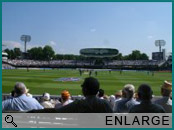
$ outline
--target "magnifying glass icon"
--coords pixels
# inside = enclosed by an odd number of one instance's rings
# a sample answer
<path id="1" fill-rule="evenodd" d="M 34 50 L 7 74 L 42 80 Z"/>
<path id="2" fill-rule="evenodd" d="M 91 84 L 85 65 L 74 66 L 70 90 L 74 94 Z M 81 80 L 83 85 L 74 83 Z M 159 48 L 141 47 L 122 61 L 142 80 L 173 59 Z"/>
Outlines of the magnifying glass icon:
<path id="1" fill-rule="evenodd" d="M 7 115 L 5 118 L 5 120 L 7 123 L 11 123 L 12 124 L 16 127 L 18 126 L 13 122 L 13 117 L 11 115 Z"/>

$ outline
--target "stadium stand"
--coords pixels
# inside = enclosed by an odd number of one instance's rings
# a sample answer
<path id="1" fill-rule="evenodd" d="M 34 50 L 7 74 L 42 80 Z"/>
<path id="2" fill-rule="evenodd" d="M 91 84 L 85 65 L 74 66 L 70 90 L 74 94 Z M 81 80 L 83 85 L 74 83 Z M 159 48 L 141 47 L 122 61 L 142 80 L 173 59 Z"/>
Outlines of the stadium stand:
<path id="1" fill-rule="evenodd" d="M 38 67 L 45 68 L 43 67 L 52 68 L 81 68 L 79 67 L 88 68 L 106 68 L 104 69 L 110 68 L 115 69 L 119 68 L 124 69 L 159 69 L 159 67 L 166 63 L 167 62 L 165 61 L 144 60 L 119 60 L 107 61 L 103 61 L 104 63 L 104 65 L 95 65 L 94 61 L 89 61 L 71 60 L 55 60 L 47 61 L 29 60 L 3 60 L 2 62 L 3 64 L 7 64 L 14 67 Z M 168 62 L 171 64 L 173 64 L 169 61 L 166 61 Z"/>

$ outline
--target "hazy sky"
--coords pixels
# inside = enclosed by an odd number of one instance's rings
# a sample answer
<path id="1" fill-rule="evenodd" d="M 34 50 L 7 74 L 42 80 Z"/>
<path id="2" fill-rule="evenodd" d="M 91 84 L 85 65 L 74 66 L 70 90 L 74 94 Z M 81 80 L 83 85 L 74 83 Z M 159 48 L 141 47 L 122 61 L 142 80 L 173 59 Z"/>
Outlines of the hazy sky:
<path id="1" fill-rule="evenodd" d="M 163 39 L 167 42 L 165 47 L 168 53 L 172 51 L 172 3 L 164 3 L 166 2 L 156 3 L 149 2 L 143 3 L 120 3 L 116 2 L 108 3 L 106 2 L 102 3 L 96 2 L 88 3 L 84 2 L 80 3 L 64 3 L 60 2 L 54 3 L 43 3 L 39 2 L 29 3 L 12 3 L 10 2 L 2 4 L 2 44 L 6 45 L 10 48 L 15 47 L 19 47 L 24 50 L 23 44 L 20 40 L 20 36 L 23 34 L 31 35 L 31 41 L 29 42 L 27 47 L 30 48 L 36 46 L 43 46 L 47 44 L 51 45 L 57 53 L 66 54 L 79 54 L 79 50 L 83 48 L 94 48 L 98 47 L 105 48 L 116 48 L 124 55 L 131 53 L 131 51 L 137 49 L 148 54 L 151 59 L 151 52 L 160 50 L 154 45 L 155 40 Z"/>

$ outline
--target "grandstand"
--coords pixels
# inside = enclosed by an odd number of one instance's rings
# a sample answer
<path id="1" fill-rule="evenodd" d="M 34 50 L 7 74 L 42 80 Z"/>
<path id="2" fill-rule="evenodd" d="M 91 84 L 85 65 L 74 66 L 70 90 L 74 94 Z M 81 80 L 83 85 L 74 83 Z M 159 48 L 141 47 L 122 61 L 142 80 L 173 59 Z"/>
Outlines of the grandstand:
<path id="1" fill-rule="evenodd" d="M 2 62 L 5 64 L 12 65 L 10 66 L 17 67 L 27 67 L 44 68 L 86 68 L 109 69 L 130 69 L 134 70 L 138 69 L 145 70 L 157 70 L 166 62 L 164 61 L 144 60 L 120 60 L 106 61 L 102 61 L 105 63 L 101 65 L 96 65 L 94 61 L 86 61 L 68 60 L 56 60 L 48 61 L 30 60 L 3 60 Z"/>
<path id="2" fill-rule="evenodd" d="M 123 60 L 113 60 L 109 59 L 111 58 L 118 55 L 118 53 L 119 53 L 117 49 L 105 48 L 86 48 L 80 50 L 80 55 L 88 58 L 81 60 L 77 59 L 67 60 L 63 59 L 57 60 L 43 60 L 23 59 L 2 59 L 2 63 L 16 68 L 22 68 L 20 67 L 27 68 L 25 67 L 30 68 L 75 68 L 104 69 L 112 69 L 131 70 L 162 70 L 167 68 L 170 70 L 171 70 L 171 66 L 172 62 L 169 61 L 171 61 L 171 57 L 170 56 L 168 60 Z M 169 68 L 168 65 L 169 64 L 170 67 Z M 163 67 L 166 66 L 167 66 L 167 67 Z"/>

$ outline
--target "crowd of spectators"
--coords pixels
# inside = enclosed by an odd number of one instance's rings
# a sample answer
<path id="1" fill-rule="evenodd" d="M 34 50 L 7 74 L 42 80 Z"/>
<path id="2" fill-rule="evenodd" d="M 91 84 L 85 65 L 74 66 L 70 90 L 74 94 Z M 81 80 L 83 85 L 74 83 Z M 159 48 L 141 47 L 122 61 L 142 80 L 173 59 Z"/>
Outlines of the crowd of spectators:
<path id="1" fill-rule="evenodd" d="M 113 65 L 122 66 L 120 65 L 129 66 L 156 66 L 163 62 L 163 61 L 148 60 L 115 60 L 113 61 L 108 63 L 108 65 Z"/>
<path id="2" fill-rule="evenodd" d="M 68 65 L 66 66 L 71 65 L 90 65 L 90 62 L 88 61 L 83 61 L 67 60 L 53 60 L 47 61 L 31 60 L 12 60 L 8 59 L 7 61 L 3 61 L 5 62 L 15 66 L 54 66 L 58 65 L 59 66 Z"/>
<path id="3" fill-rule="evenodd" d="M 6 60 L 8 61 L 3 61 L 5 62 L 12 65 L 17 66 L 47 66 L 53 67 L 54 66 L 91 66 L 95 65 L 95 63 L 90 61 L 71 60 L 53 60 L 47 61 L 31 60 Z M 157 66 L 163 63 L 164 61 L 145 60 L 115 60 L 111 61 L 105 61 L 104 64 L 106 66 Z"/>
<path id="4" fill-rule="evenodd" d="M 2 101 L 2 112 L 10 111 L 13 112 L 23 112 L 46 113 L 56 113 L 54 112 L 61 113 L 113 113 L 111 112 L 118 113 L 172 113 L 172 84 L 166 81 L 164 83 L 161 87 L 161 92 L 162 98 L 152 101 L 153 96 L 153 92 L 150 86 L 146 84 L 141 84 L 136 92 L 134 85 L 130 84 L 126 84 L 123 89 L 116 92 L 115 95 L 111 95 L 110 97 L 106 96 L 104 90 L 100 88 L 100 84 L 96 78 L 90 77 L 85 79 L 81 86 L 84 97 L 80 99 L 72 100 L 71 96 L 69 91 L 65 90 L 61 92 L 61 96 L 60 100 L 52 100 L 49 93 L 44 93 L 40 101 L 36 100 L 29 92 L 27 88 L 24 83 L 18 82 L 15 84 L 14 88 L 11 93 L 11 98 L 6 100 Z"/>
<path id="5" fill-rule="evenodd" d="M 16 67 L 10 66 L 12 65 L 2 63 L 2 69 L 14 69 Z"/>

